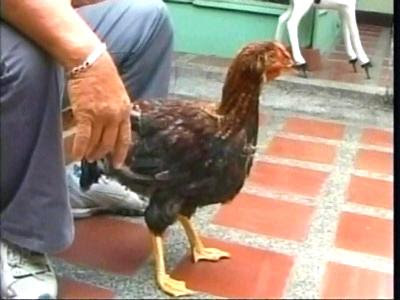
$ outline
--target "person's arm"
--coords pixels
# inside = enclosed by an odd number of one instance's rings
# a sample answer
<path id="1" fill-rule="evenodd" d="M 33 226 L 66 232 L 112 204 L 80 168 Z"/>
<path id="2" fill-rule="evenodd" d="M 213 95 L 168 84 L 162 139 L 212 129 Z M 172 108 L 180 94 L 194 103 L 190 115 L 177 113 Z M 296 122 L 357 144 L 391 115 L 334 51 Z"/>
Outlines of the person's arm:
<path id="1" fill-rule="evenodd" d="M 81 159 L 86 157 L 89 161 L 99 159 L 109 152 L 113 152 L 113 165 L 118 167 L 122 164 L 127 152 L 131 139 L 129 115 L 131 105 L 129 98 L 110 55 L 106 52 L 95 62 L 93 66 L 69 80 L 68 85 L 70 99 L 77 123 L 77 128 L 72 153 L 74 159 Z M 72 7 L 70 0 L 1 0 L 1 17 L 15 27 L 45 50 L 69 71 L 74 67 L 80 65 L 99 44 L 100 40 L 86 23 Z"/>
<path id="2" fill-rule="evenodd" d="M 9 23 L 17 28 L 28 37 L 33 40 L 50 54 L 68 70 L 80 64 L 90 53 L 100 41 L 96 35 L 72 7 L 70 1 L 66 0 L 2 0 L 2 17 Z"/>

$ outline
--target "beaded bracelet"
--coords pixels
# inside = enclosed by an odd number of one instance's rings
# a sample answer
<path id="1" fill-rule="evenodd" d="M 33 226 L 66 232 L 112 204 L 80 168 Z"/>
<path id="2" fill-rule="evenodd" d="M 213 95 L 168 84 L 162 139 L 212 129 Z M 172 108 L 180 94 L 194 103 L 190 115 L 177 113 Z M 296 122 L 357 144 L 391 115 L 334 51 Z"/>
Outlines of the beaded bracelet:
<path id="1" fill-rule="evenodd" d="M 107 48 L 105 43 L 101 43 L 90 53 L 84 62 L 80 65 L 73 68 L 72 69 L 69 73 L 69 77 L 73 77 L 80 73 L 84 71 L 93 65 L 96 60 L 105 52 Z"/>

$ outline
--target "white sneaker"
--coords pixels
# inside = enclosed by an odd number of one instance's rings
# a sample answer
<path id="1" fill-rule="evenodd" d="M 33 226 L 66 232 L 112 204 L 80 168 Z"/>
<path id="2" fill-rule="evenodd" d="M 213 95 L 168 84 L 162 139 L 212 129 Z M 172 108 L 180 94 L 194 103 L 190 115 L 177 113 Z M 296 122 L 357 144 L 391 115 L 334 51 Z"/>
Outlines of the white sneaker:
<path id="1" fill-rule="evenodd" d="M 126 187 L 115 180 L 107 177 L 103 175 L 99 178 L 98 183 L 92 184 L 88 191 L 81 190 L 79 182 L 80 176 L 81 174 L 80 163 L 75 162 L 70 164 L 66 168 L 67 182 L 72 210 L 74 217 L 77 218 L 87 217 L 95 214 L 104 213 L 110 213 L 133 216 L 142 216 L 148 204 L 146 197 L 139 195 L 133 192 Z"/>
<path id="2" fill-rule="evenodd" d="M 57 295 L 57 280 L 54 272 L 46 255 L 28 250 L 12 244 L 1 239 L 0 244 L 1 278 L 1 299 L 56 299 Z"/>

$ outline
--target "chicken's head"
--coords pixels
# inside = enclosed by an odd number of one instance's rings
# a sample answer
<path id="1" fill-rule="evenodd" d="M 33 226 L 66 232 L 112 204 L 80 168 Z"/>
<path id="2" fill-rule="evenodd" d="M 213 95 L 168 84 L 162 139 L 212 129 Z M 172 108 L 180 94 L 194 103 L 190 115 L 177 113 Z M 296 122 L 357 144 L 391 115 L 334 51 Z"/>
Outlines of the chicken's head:
<path id="1" fill-rule="evenodd" d="M 274 79 L 283 73 L 283 72 L 291 70 L 294 65 L 291 54 L 285 46 L 278 42 L 275 41 L 271 42 L 259 42 L 251 43 L 242 49 L 236 58 L 241 66 L 256 74 L 261 76 L 266 82 Z"/>

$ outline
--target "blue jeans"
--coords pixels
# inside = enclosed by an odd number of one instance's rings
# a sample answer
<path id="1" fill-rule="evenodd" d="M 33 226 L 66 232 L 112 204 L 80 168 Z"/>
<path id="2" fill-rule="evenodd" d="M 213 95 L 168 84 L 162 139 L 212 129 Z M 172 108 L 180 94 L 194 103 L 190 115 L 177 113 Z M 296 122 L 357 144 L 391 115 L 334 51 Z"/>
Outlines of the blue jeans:
<path id="1" fill-rule="evenodd" d="M 71 244 L 74 236 L 73 220 L 67 193 L 63 155 L 61 122 L 60 118 L 61 102 L 65 82 L 63 69 L 45 52 L 18 31 L 0 19 L 0 108 L 1 112 L 0 125 L 0 153 L 1 237 L 20 246 L 39 252 L 53 253 L 62 250 Z M 162 98 L 167 96 L 171 67 L 171 59 L 173 43 L 173 34 L 171 24 L 165 4 L 160 0 L 108 0 L 100 3 L 79 8 L 78 12 L 105 43 L 118 68 L 130 95 L 136 98 Z"/>

